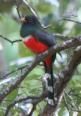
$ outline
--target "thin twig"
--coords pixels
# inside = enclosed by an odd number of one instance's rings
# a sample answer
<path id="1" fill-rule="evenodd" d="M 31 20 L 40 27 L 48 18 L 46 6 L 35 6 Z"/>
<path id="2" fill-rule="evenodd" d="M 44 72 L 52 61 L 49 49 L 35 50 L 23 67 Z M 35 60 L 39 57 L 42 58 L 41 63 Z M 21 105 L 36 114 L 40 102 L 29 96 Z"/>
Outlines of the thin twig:
<path id="1" fill-rule="evenodd" d="M 64 97 L 63 95 L 65 105 L 68 111 L 71 111 L 68 105 L 67 98 L 66 100 L 65 90 L 64 92 Z"/>
<path id="2" fill-rule="evenodd" d="M 26 67 L 30 65 L 24 65 L 24 66 L 17 68 L 17 69 L 5 74 L 4 76 L 3 74 L 3 78 L 5 78 L 10 75 L 20 70 L 22 71 L 24 68 L 28 68 Z"/>
<path id="3" fill-rule="evenodd" d="M 22 3 L 22 2 L 23 1 L 19 0 L 20 1 L 16 0 L 16 8 L 19 18 L 20 19 L 21 19 L 21 15 L 19 11 L 19 8 Z"/>
<path id="4" fill-rule="evenodd" d="M 21 98 L 15 101 L 8 105 L 7 110 L 6 108 L 5 116 L 7 116 L 11 108 L 15 106 L 15 104 L 19 103 L 24 101 L 31 100 L 31 102 L 34 108 L 39 102 L 40 102 L 47 97 L 48 93 L 49 92 L 45 92 L 43 93 L 39 96 L 28 96 L 24 98 Z M 32 113 L 35 108 L 31 111 Z"/>
<path id="5" fill-rule="evenodd" d="M 53 25 L 50 24 L 46 26 L 45 27 L 42 23 L 42 27 L 45 29 L 49 28 Z"/>
<path id="6" fill-rule="evenodd" d="M 0 34 L 0 38 L 2 38 L 12 44 L 16 43 L 17 42 L 21 42 L 22 40 L 21 39 L 12 41 L 9 39 L 1 35 Z"/>
<path id="7" fill-rule="evenodd" d="M 19 18 L 20 20 L 21 18 L 21 16 L 19 10 L 19 6 L 16 7 L 16 8 Z"/>
<path id="8" fill-rule="evenodd" d="M 37 19 L 38 17 L 38 16 L 34 9 L 33 9 L 27 0 L 22 0 L 26 5 L 28 8 Z"/>
<path id="9" fill-rule="evenodd" d="M 68 111 L 77 111 L 77 112 L 81 112 L 81 110 L 78 105 L 75 103 L 75 101 L 73 100 L 73 98 L 71 98 L 71 96 L 66 91 L 64 91 L 65 94 L 68 98 L 70 102 L 67 103 L 67 100 L 65 101 L 66 102 L 65 104 L 66 104 Z M 66 103 L 67 103 L 67 104 Z M 69 106 L 68 105 L 69 105 Z"/>
<path id="10" fill-rule="evenodd" d="M 78 24 L 81 24 L 81 22 L 77 21 L 73 19 L 67 18 L 63 18 L 62 20 L 70 21 Z"/>
<path id="11" fill-rule="evenodd" d="M 61 38 L 63 40 L 67 40 L 76 38 L 77 37 L 72 37 L 70 36 L 69 38 L 69 36 L 57 33 L 53 33 L 53 35 L 57 38 Z"/>

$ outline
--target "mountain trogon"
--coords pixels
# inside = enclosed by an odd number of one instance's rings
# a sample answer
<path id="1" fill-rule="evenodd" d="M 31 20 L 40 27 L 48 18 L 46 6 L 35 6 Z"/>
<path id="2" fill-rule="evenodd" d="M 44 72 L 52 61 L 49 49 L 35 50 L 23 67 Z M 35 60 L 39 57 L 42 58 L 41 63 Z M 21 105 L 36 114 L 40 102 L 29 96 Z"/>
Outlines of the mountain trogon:
<path id="1" fill-rule="evenodd" d="M 20 31 L 20 35 L 26 47 L 30 49 L 33 53 L 38 54 L 39 54 L 45 51 L 50 47 L 55 45 L 55 37 L 51 34 L 46 32 L 45 29 L 43 29 L 40 23 L 36 17 L 32 15 L 30 16 L 26 16 L 23 18 L 21 20 L 22 23 Z M 54 95 L 53 82 L 53 63 L 56 57 L 56 54 L 54 54 L 50 56 L 49 54 L 43 61 L 43 62 L 45 69 L 45 76 L 44 80 L 45 79 L 47 84 L 48 96 L 47 100 L 50 105 L 54 105 L 53 99 Z"/>

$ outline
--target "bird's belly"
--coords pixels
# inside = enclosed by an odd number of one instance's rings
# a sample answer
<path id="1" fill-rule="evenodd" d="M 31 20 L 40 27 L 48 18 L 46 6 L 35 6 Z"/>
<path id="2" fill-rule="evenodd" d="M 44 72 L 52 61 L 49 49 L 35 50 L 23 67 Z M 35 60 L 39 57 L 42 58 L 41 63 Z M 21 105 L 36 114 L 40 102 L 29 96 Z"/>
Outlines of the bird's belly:
<path id="1" fill-rule="evenodd" d="M 23 40 L 24 43 L 26 47 L 28 47 L 31 51 L 35 53 L 39 53 L 43 52 L 48 49 L 48 47 L 42 43 L 38 41 L 38 40 L 31 36 L 31 37 Z"/>
<path id="2" fill-rule="evenodd" d="M 23 39 L 23 41 L 26 47 L 28 48 L 33 52 L 37 54 L 41 53 L 48 49 L 48 46 L 47 46 L 40 42 L 36 39 L 34 37 L 30 36 L 30 37 Z M 50 67 L 51 63 L 51 56 L 47 56 L 44 60 L 47 66 Z"/>

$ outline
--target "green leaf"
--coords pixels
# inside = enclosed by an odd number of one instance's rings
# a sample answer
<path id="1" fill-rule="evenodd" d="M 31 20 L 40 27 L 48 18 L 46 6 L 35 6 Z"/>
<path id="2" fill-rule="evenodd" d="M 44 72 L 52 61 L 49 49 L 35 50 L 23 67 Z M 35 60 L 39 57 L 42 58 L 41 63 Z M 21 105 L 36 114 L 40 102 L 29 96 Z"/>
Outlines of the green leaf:
<path id="1" fill-rule="evenodd" d="M 15 100 L 15 99 L 18 94 L 18 89 L 16 89 L 10 93 L 6 98 L 7 102 L 6 103 L 8 104 Z"/>
<path id="2" fill-rule="evenodd" d="M 44 2 L 39 2 L 41 3 L 37 5 L 38 12 L 39 11 L 43 13 L 48 13 L 52 12 L 52 8 L 53 8 L 51 4 L 47 3 L 44 4 Z"/>

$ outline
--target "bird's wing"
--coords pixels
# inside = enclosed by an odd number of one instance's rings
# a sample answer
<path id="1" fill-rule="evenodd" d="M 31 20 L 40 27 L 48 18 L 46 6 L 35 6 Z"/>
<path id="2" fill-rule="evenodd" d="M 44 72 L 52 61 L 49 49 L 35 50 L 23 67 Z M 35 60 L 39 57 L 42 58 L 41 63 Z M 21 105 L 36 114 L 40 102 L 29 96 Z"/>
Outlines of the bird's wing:
<path id="1" fill-rule="evenodd" d="M 42 31 L 36 30 L 36 32 L 32 35 L 37 38 L 37 40 L 49 47 L 50 47 L 54 45 L 55 45 L 55 38 L 52 34 L 48 34 L 48 33 Z"/>

